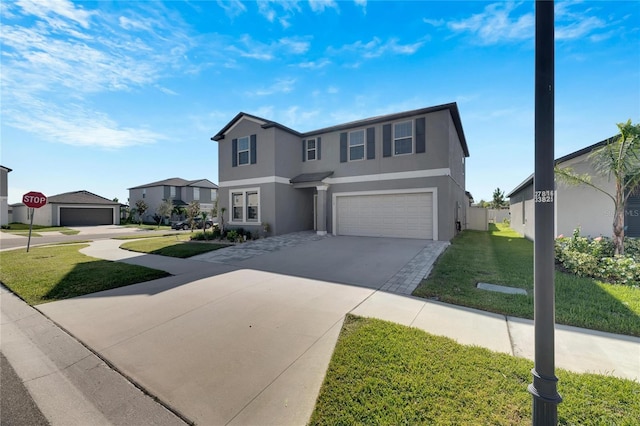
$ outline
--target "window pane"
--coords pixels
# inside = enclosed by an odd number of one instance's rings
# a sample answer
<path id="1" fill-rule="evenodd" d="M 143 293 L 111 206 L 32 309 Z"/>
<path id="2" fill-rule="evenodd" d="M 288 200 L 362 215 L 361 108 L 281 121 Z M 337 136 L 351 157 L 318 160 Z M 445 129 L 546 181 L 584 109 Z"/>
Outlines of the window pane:
<path id="1" fill-rule="evenodd" d="M 194 188 L 193 192 L 193 196 L 194 200 L 199 200 L 200 198 L 200 193 L 199 188 Z"/>
<path id="2" fill-rule="evenodd" d="M 307 159 L 310 160 L 315 160 L 316 158 L 316 151 L 314 150 L 309 150 L 307 153 Z"/>
<path id="3" fill-rule="evenodd" d="M 238 152 L 238 163 L 241 165 L 248 164 L 249 162 L 249 153 L 248 151 Z"/>
<path id="4" fill-rule="evenodd" d="M 402 154 L 412 153 L 412 138 L 406 138 L 404 139 L 399 139 L 395 141 L 395 152 L 394 150 L 395 155 Z"/>
<path id="5" fill-rule="evenodd" d="M 312 139 L 307 141 L 307 149 L 311 150 L 314 149 L 315 149 L 315 139 Z"/>
<path id="6" fill-rule="evenodd" d="M 410 137 L 412 136 L 412 123 L 413 122 L 410 121 L 406 122 L 395 124 L 395 136 L 394 134 L 395 139 Z"/>
<path id="7" fill-rule="evenodd" d="M 364 143 L 364 130 L 360 130 L 362 131 L 351 132 L 349 135 L 349 145 L 352 146 L 359 145 L 363 145 Z"/>
<path id="8" fill-rule="evenodd" d="M 258 205 L 259 201 L 257 192 L 248 192 L 246 196 L 247 196 L 247 221 L 258 221 Z"/>
<path id="9" fill-rule="evenodd" d="M 364 157 L 364 147 L 365 146 L 361 145 L 360 146 L 350 147 L 350 160 L 356 160 L 363 159 Z"/>
<path id="10" fill-rule="evenodd" d="M 232 196 L 232 203 L 233 217 L 232 215 L 233 220 L 237 220 L 241 221 L 243 219 L 242 215 L 243 211 L 243 194 L 241 193 L 233 193 Z"/>
<path id="11" fill-rule="evenodd" d="M 248 150 L 249 148 L 249 139 L 248 137 L 245 137 L 238 139 L 238 149 L 239 151 Z"/>

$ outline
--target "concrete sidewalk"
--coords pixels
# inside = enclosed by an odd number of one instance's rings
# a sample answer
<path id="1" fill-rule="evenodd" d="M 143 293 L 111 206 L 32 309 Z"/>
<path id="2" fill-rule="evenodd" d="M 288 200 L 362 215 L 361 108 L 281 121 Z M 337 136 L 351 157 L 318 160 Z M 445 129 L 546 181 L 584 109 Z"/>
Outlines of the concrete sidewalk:
<path id="1" fill-rule="evenodd" d="M 423 329 L 433 334 L 447 336 L 461 343 L 483 346 L 492 350 L 533 359 L 533 323 L 529 321 L 366 288 L 227 265 L 137 254 L 117 249 L 121 241 L 92 243 L 84 252 L 93 256 L 139 264 L 173 272 L 176 276 L 37 306 L 41 311 L 95 351 L 124 374 L 188 420 L 201 424 L 305 424 L 311 414 L 345 315 L 349 313 L 383 319 Z M 604 373 L 640 381 L 640 339 L 564 326 L 556 326 L 556 366 L 574 371 Z"/>
<path id="2" fill-rule="evenodd" d="M 126 379 L 76 340 L 9 291 L 5 287 L 0 286 L 2 352 L 13 368 L 42 413 L 52 425 L 186 425 L 181 419 L 134 386 Z"/>

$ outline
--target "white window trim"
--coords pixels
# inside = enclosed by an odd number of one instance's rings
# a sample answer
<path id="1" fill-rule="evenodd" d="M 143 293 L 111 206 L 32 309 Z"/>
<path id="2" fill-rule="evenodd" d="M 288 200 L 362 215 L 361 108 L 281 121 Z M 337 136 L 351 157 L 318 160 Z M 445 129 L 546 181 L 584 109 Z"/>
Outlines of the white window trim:
<path id="1" fill-rule="evenodd" d="M 176 187 L 174 186 L 170 186 L 170 198 L 175 198 L 176 196 Z"/>
<path id="2" fill-rule="evenodd" d="M 249 136 L 245 136 L 237 139 L 238 148 L 237 151 L 237 165 L 240 166 L 246 166 L 251 164 L 251 137 Z M 240 140 L 245 138 L 247 139 L 248 147 L 246 150 L 240 150 Z M 242 164 L 240 161 L 240 153 L 246 151 L 247 153 L 247 163 Z"/>
<path id="3" fill-rule="evenodd" d="M 348 162 L 350 162 L 361 161 L 366 160 L 367 156 L 366 147 L 366 129 L 359 129 L 351 131 L 348 132 L 347 143 L 347 150 L 348 150 L 347 154 Z M 351 133 L 362 132 L 363 134 L 363 144 L 362 142 L 363 150 L 363 157 L 359 159 L 351 159 L 351 149 L 352 145 L 350 145 L 351 137 Z M 357 146 L 361 146 L 359 145 L 354 145 Z"/>
<path id="4" fill-rule="evenodd" d="M 307 139 L 305 143 L 306 161 L 316 161 L 317 159 L 317 138 L 313 138 L 311 139 Z M 315 154 L 313 159 L 309 159 L 309 154 L 312 150 Z M 314 142 L 314 148 L 312 149 L 309 148 L 309 144 L 310 140 Z"/>
<path id="5" fill-rule="evenodd" d="M 229 189 L 229 220 L 227 223 L 230 225 L 237 225 L 250 226 L 261 225 L 261 214 L 262 202 L 261 195 L 259 187 L 247 188 Z M 258 198 L 258 216 L 257 221 L 246 221 L 247 213 L 247 203 L 246 198 L 248 192 L 257 192 Z M 238 193 L 242 193 L 243 201 L 243 205 L 242 220 L 238 221 L 233 219 L 233 195 Z"/>
<path id="6" fill-rule="evenodd" d="M 402 122 L 392 123 L 392 134 L 393 132 L 392 141 L 392 153 L 394 157 L 409 155 L 413 155 L 415 152 L 415 129 L 414 120 L 407 120 Z M 411 152 L 399 154 L 396 154 L 395 144 L 397 139 L 404 139 L 407 137 L 400 138 L 396 138 L 395 132 L 397 131 L 395 126 L 401 124 L 405 123 L 411 123 L 412 134 L 411 135 Z"/>
<path id="7" fill-rule="evenodd" d="M 345 192 L 333 193 L 332 198 L 332 234 L 337 235 L 337 197 L 364 195 L 385 195 L 402 194 L 425 193 L 432 193 L 432 206 L 433 222 L 432 227 L 433 241 L 438 241 L 438 224 L 439 220 L 438 211 L 438 187 L 429 187 L 425 188 L 405 189 L 395 190 L 365 191 Z"/>
<path id="8" fill-rule="evenodd" d="M 193 190 L 193 200 L 196 201 L 200 201 L 200 188 L 194 187 Z M 197 197 L 196 195 L 197 193 Z"/>

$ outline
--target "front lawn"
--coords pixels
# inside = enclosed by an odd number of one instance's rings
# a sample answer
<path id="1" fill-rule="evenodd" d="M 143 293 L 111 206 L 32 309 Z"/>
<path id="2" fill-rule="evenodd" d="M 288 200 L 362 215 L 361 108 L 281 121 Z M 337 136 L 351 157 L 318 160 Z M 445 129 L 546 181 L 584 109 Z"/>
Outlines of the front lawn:
<path id="1" fill-rule="evenodd" d="M 147 253 L 180 258 L 186 258 L 227 247 L 227 244 L 192 242 L 189 241 L 190 236 L 185 234 L 162 237 L 144 239 L 137 241 L 133 241 L 122 244 L 120 248 L 137 252 Z"/>
<path id="2" fill-rule="evenodd" d="M 432 273 L 414 292 L 415 297 L 435 298 L 445 302 L 523 318 L 533 319 L 533 244 L 505 225 L 499 224 L 487 232 L 466 230 L 453 239 L 451 245 L 434 266 Z M 556 323 L 564 324 L 622 334 L 640 336 L 640 287 L 607 284 L 593 279 L 555 271 L 556 301 Z M 483 282 L 527 289 L 528 296 L 510 295 L 476 289 L 477 282 Z"/>
<path id="3" fill-rule="evenodd" d="M 141 224 L 135 223 L 131 223 L 129 224 L 122 224 L 123 227 L 130 228 L 136 228 L 144 230 L 156 230 L 167 231 L 171 230 L 171 226 L 169 225 L 161 225 L 145 223 Z"/>
<path id="4" fill-rule="evenodd" d="M 33 225 L 32 232 L 32 237 L 41 237 L 40 233 L 53 232 L 59 232 L 65 235 L 77 235 L 80 231 L 64 227 L 53 227 L 37 225 Z M 12 223 L 8 225 L 10 229 L 1 229 L 2 232 L 14 234 L 24 236 L 28 236 L 30 225 L 28 224 L 16 223 Z"/>
<path id="5" fill-rule="evenodd" d="M 531 397 L 526 388 L 532 380 L 531 371 L 534 362 L 478 347 L 461 345 L 448 338 L 433 336 L 421 330 L 374 319 L 362 318 L 348 315 L 346 319 L 312 415 L 310 425 L 508 425 L 531 425 Z M 593 374 L 580 374 L 557 369 L 555 374 L 559 377 L 558 390 L 564 400 L 558 407 L 559 425 L 635 425 L 640 417 L 640 382 Z"/>
<path id="6" fill-rule="evenodd" d="M 0 281 L 31 305 L 59 300 L 161 278 L 170 275 L 166 272 L 129 264 L 92 258 L 79 252 L 87 244 L 77 245 L 53 246 L 32 248 L 28 254 L 22 250 L 0 251 Z"/>

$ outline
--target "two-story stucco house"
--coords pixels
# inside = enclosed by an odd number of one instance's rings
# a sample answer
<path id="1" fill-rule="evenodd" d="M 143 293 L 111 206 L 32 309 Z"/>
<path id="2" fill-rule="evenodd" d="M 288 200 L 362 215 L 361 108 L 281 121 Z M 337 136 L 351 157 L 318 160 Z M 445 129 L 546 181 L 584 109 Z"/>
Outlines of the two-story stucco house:
<path id="1" fill-rule="evenodd" d="M 218 142 L 219 162 L 219 215 L 225 208 L 224 221 L 230 228 L 242 227 L 253 232 L 267 226 L 274 235 L 304 230 L 315 230 L 320 234 L 393 237 L 450 240 L 466 220 L 467 197 L 465 193 L 465 159 L 469 154 L 457 105 L 451 103 L 432 107 L 375 117 L 302 133 L 272 121 L 240 112 L 211 139 Z"/>
<path id="2" fill-rule="evenodd" d="M 8 174 L 13 170 L 11 169 L 0 165 L 0 225 L 7 225 L 9 221 L 9 215 L 8 213 L 9 209 L 8 202 Z"/>
<path id="3" fill-rule="evenodd" d="M 154 221 L 153 216 L 157 213 L 157 209 L 164 200 L 171 200 L 174 206 L 185 206 L 194 201 L 199 201 L 201 210 L 209 213 L 213 210 L 217 196 L 218 186 L 207 179 L 187 180 L 179 178 L 171 178 L 130 188 L 129 189 L 129 204 L 131 208 L 135 208 L 137 200 L 144 200 L 148 208 L 144 214 L 142 219 L 146 222 L 150 222 Z"/>
<path id="4" fill-rule="evenodd" d="M 570 236 L 578 226 L 582 235 L 594 237 L 603 236 L 611 236 L 613 232 L 614 205 L 612 200 L 601 192 L 586 185 L 571 186 L 557 181 L 554 195 L 555 205 L 555 235 Z M 533 176 L 532 174 L 507 195 L 510 199 L 511 227 L 529 239 L 533 240 L 535 232 L 534 223 Z M 555 166 L 562 168 L 569 167 L 575 172 L 581 175 L 590 175 L 593 184 L 605 190 L 611 195 L 615 195 L 615 180 L 596 174 L 594 166 L 589 156 L 593 151 L 610 142 L 610 138 L 559 158 L 555 160 Z M 632 193 L 625 206 L 625 235 L 631 237 L 640 237 L 640 193 Z"/>

